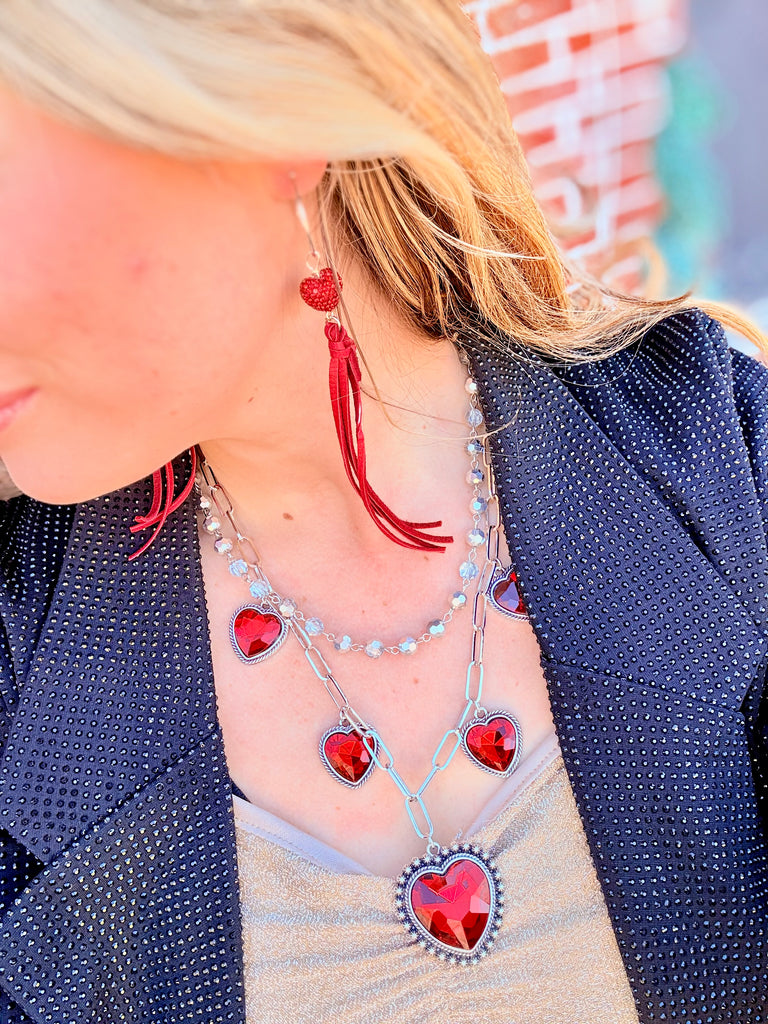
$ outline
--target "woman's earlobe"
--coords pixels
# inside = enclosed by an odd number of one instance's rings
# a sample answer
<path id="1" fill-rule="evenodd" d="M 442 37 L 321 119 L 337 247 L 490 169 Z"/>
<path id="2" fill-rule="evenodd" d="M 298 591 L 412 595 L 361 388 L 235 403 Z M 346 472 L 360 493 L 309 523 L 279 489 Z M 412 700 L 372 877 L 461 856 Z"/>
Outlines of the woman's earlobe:
<path id="1" fill-rule="evenodd" d="M 312 192 L 316 189 L 323 177 L 329 162 L 324 158 L 284 161 L 274 164 L 271 191 L 275 198 L 293 201 L 297 193 L 302 196 Z"/>

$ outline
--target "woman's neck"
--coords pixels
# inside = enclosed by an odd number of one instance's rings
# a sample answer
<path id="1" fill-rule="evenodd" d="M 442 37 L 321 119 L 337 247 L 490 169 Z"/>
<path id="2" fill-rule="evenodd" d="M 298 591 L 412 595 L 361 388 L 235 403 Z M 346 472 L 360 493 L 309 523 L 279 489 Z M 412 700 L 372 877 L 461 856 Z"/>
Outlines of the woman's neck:
<path id="1" fill-rule="evenodd" d="M 328 353 L 322 313 L 292 303 L 279 332 L 263 340 L 259 354 L 259 373 L 247 398 L 233 404 L 225 435 L 202 442 L 203 452 L 231 497 L 245 529 L 282 547 L 286 542 L 308 546 L 321 540 L 375 556 L 393 547 L 371 520 L 347 478 L 334 427 L 328 387 Z M 395 317 L 390 305 L 370 294 L 349 267 L 344 271 L 344 295 L 351 326 L 363 354 L 363 425 L 368 456 L 368 479 L 384 501 L 405 519 L 420 521 L 442 519 L 451 531 L 466 525 L 466 455 L 461 440 L 467 436 L 465 371 L 451 343 L 427 339 Z"/>

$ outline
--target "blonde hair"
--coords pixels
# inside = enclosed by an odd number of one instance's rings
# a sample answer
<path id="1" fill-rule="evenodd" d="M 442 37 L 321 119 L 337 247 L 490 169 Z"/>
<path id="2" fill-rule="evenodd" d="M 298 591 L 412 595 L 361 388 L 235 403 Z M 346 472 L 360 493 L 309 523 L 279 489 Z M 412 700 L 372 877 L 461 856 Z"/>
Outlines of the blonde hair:
<path id="1" fill-rule="evenodd" d="M 126 144 L 154 149 L 185 159 L 326 158 L 329 165 L 316 193 L 321 221 L 335 253 L 354 256 L 407 321 L 431 337 L 455 336 L 468 342 L 536 352 L 558 360 L 601 358 L 627 345 L 662 318 L 692 305 L 686 297 L 653 302 L 610 292 L 564 260 L 533 197 L 527 172 L 496 77 L 471 22 L 456 0 L 168 0 L 5 0 L 0 5 L 0 72 L 12 86 L 54 114 Z M 764 336 L 728 307 L 700 303 L 710 313 L 768 350 Z"/>

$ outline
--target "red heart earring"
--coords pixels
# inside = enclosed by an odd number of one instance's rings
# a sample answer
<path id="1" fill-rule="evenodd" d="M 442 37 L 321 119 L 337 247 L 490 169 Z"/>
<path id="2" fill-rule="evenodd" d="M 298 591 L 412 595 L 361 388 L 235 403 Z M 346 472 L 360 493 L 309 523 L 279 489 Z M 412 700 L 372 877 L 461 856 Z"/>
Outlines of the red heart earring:
<path id="1" fill-rule="evenodd" d="M 296 215 L 306 235 L 311 250 L 306 263 L 311 275 L 300 281 L 299 290 L 302 299 L 311 307 L 326 314 L 325 332 L 330 350 L 329 387 L 335 427 L 347 476 L 377 527 L 392 541 L 404 547 L 428 551 L 443 551 L 454 538 L 428 533 L 442 526 L 441 521 L 419 523 L 405 520 L 396 515 L 371 487 L 367 478 L 365 441 L 362 428 L 361 376 L 356 344 L 341 323 L 337 309 L 342 304 L 342 279 L 332 264 L 320 267 L 321 257 L 313 242 L 306 209 L 296 187 L 295 177 L 291 175 L 295 193 Z"/>

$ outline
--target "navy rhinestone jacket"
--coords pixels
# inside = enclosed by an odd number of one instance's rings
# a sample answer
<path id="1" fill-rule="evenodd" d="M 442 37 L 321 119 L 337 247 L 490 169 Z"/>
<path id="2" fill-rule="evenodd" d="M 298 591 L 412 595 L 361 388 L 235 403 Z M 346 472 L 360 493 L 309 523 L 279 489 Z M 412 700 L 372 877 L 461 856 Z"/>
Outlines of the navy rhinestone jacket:
<path id="1" fill-rule="evenodd" d="M 728 348 L 719 326 L 695 311 L 665 321 L 635 347 L 603 362 L 553 371 L 544 361 L 471 353 L 490 427 L 509 424 L 491 443 L 505 527 L 542 653 L 561 748 L 642 1023 L 768 1022 L 768 841 L 765 828 L 768 761 L 768 701 L 764 695 L 768 654 L 768 369 Z M 131 564 L 129 524 L 149 504 L 146 481 L 75 508 L 43 506 L 22 496 L 0 506 L 0 1024 L 244 1023 L 232 792 L 216 715 L 194 509 L 189 502 L 166 525 L 161 540 Z"/>

